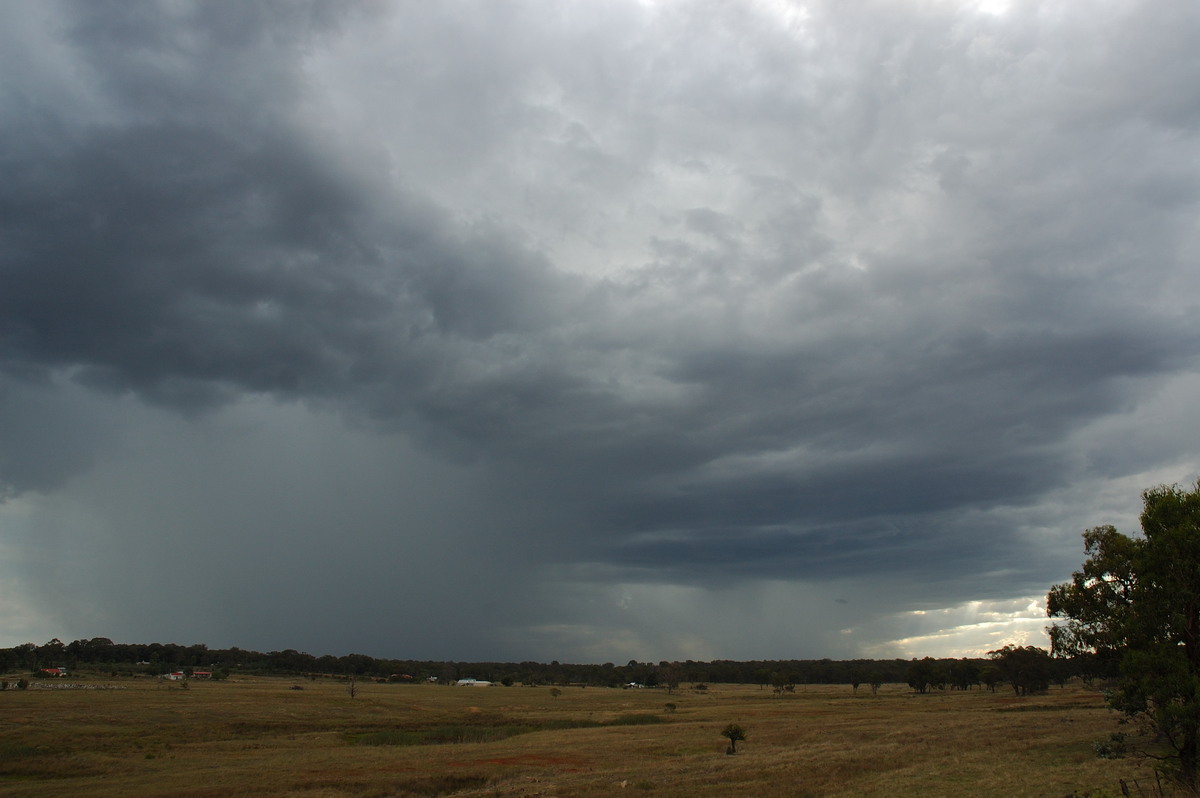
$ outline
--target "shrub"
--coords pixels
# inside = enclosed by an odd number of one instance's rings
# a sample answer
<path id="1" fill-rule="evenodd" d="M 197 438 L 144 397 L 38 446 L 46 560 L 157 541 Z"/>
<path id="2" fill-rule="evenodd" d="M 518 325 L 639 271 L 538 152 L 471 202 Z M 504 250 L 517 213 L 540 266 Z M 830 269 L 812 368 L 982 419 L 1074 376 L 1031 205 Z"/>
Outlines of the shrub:
<path id="1" fill-rule="evenodd" d="M 746 740 L 746 733 L 743 727 L 735 723 L 729 723 L 721 732 L 721 736 L 726 737 L 731 742 L 726 754 L 736 754 L 736 742 Z"/>
<path id="2" fill-rule="evenodd" d="M 1097 757 L 1104 759 L 1117 759 L 1122 758 L 1127 754 L 1126 735 L 1120 732 L 1116 732 L 1109 735 L 1108 740 L 1098 740 L 1093 743 L 1093 748 Z"/>

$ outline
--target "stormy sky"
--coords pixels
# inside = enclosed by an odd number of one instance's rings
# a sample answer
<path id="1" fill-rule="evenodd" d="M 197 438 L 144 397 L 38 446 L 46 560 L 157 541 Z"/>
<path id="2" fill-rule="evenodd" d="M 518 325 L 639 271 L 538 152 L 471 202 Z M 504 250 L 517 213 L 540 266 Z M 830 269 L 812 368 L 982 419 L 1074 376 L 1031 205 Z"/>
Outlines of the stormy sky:
<path id="1" fill-rule="evenodd" d="M 1200 223 L 1200 6 L 1193 1 L 651 0 L 364 2 L 0 0 L 0 645 L 89 637 L 425 659 L 589 661 L 970 655 L 1013 642 L 1044 645 L 1044 593 L 1082 562 L 1081 530 L 1105 522 L 1133 532 L 1143 489 L 1200 475 Z"/>

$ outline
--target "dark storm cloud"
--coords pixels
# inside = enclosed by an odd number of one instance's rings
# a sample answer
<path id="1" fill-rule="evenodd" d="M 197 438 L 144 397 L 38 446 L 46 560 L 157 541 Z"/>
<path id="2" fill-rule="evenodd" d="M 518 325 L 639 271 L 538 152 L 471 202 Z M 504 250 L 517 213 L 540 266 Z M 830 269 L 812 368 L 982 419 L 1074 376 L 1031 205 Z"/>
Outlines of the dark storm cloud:
<path id="1" fill-rule="evenodd" d="M 557 580 L 695 589 L 846 580 L 893 585 L 863 612 L 1035 594 L 1076 556 L 1071 526 L 1031 563 L 1028 532 L 1063 520 L 1046 506 L 1079 485 L 1196 465 L 1187 440 L 1124 456 L 1100 449 L 1152 423 L 1155 392 L 1189 389 L 1200 341 L 1194 313 L 1199 63 L 1183 56 L 1200 25 L 1191 5 L 1099 7 L 1087 12 L 1024 2 L 995 17 L 952 3 L 762 3 L 564 4 L 550 15 L 537 4 L 363 5 L 242 3 L 3 5 L 11 20 L 0 82 L 0 369 L 3 374 L 0 474 L 9 494 L 71 495 L 97 517 L 96 540 L 141 541 L 173 515 L 169 502 L 134 513 L 150 452 L 189 440 L 171 469 L 186 471 L 196 427 L 214 436 L 193 490 L 239 494 L 217 463 L 248 452 L 223 418 L 258 418 L 268 456 L 243 479 L 265 485 L 221 511 L 193 508 L 186 528 L 246 529 L 244 572 L 196 554 L 239 602 L 254 602 L 249 573 L 272 559 L 269 541 L 295 540 L 275 569 L 289 585 L 320 583 L 376 606 L 429 589 L 449 606 L 454 558 L 408 542 L 433 533 L 455 541 L 476 600 L 514 577 L 512 640 L 534 626 L 623 624 L 581 595 L 546 609 Z M 326 429 L 329 412 L 348 424 L 338 469 L 295 473 L 295 486 L 347 479 L 340 494 L 298 490 L 295 513 L 274 514 L 290 492 L 264 475 L 296 468 L 288 430 Z M 318 529 L 344 524 L 349 538 L 384 553 L 369 567 L 339 560 Z M 500 625 L 449 609 L 463 640 Z M 406 561 L 412 590 L 389 584 L 382 562 Z M 48 449 L 34 445 L 30 424 L 50 429 Z M 334 625 L 340 603 L 308 607 Z M 261 400 L 281 408 L 270 425 L 257 415 Z M 486 645 L 525 656 L 493 630 Z M 378 469 L 409 475 L 402 482 L 374 481 Z"/>
<path id="2" fill-rule="evenodd" d="M 127 21 L 118 9 L 83 5 L 88 18 L 73 26 L 74 40 L 118 111 L 131 104 L 128 118 L 69 126 L 60 118 L 15 139 L 3 173 L 4 254 L 3 343 L 9 368 L 78 368 L 78 379 L 116 390 L 134 389 L 153 401 L 188 405 L 218 401 L 245 390 L 300 396 L 351 392 L 377 378 L 391 381 L 398 393 L 426 378 L 438 353 L 417 340 L 426 335 L 477 338 L 535 326 L 558 282 L 541 259 L 519 250 L 495 229 L 451 229 L 444 212 L 400 192 L 381 199 L 360 175 L 343 173 L 297 131 L 274 93 L 295 94 L 304 36 L 292 32 L 299 7 L 279 13 L 235 3 L 231 20 L 211 6 L 196 6 L 182 20 L 155 6 Z M 232 74 L 258 79 L 280 72 L 280 79 L 229 91 Z"/>

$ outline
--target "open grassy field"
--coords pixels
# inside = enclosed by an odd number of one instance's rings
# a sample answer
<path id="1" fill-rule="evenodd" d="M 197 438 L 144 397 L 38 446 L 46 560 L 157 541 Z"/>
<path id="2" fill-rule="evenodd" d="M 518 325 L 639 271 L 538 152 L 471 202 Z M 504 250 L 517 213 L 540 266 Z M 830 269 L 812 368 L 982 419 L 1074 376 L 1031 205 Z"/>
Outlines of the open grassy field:
<path id="1" fill-rule="evenodd" d="M 1143 758 L 1097 759 L 1091 744 L 1120 728 L 1098 693 L 1074 686 L 1024 698 L 978 691 L 915 695 L 906 686 L 884 686 L 876 696 L 844 686 L 811 686 L 781 697 L 754 686 L 712 685 L 706 692 L 563 687 L 556 698 L 548 687 L 470 687 L 361 683 L 352 699 L 345 682 L 236 677 L 225 682 L 193 682 L 187 689 L 158 680 L 94 678 L 72 680 L 75 684 L 116 689 L 34 689 L 0 691 L 0 795 L 9 796 L 398 796 L 732 796 L 1007 796 L 1120 795 L 1120 779 L 1154 785 L 1151 767 Z M 719 730 L 732 721 L 744 726 L 749 736 L 731 757 Z"/>

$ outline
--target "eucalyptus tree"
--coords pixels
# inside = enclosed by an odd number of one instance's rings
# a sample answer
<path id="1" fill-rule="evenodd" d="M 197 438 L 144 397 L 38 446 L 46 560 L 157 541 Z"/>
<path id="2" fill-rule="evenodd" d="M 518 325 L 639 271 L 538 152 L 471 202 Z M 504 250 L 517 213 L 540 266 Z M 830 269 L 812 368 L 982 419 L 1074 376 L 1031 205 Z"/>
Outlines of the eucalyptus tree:
<path id="1" fill-rule="evenodd" d="M 1117 688 L 1109 693 L 1109 705 L 1131 717 L 1146 720 L 1166 743 L 1179 780 L 1189 789 L 1195 790 L 1200 759 L 1200 480 L 1191 489 L 1163 485 L 1143 492 L 1142 536 L 1128 537 L 1111 526 L 1099 526 L 1084 533 L 1085 562 L 1070 581 L 1050 588 L 1047 600 L 1047 615 L 1062 620 L 1049 628 L 1053 652 L 1063 657 L 1087 656 L 1119 666 Z"/>

